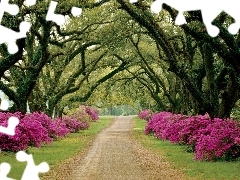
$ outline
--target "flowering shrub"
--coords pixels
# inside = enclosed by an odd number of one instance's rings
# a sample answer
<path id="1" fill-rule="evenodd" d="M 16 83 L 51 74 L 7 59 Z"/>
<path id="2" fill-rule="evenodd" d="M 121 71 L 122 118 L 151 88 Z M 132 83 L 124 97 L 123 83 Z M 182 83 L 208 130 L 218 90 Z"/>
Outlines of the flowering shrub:
<path id="1" fill-rule="evenodd" d="M 93 121 L 97 121 L 99 118 L 98 114 L 98 110 L 94 108 L 89 106 L 85 106 L 85 111 L 89 116 L 90 114 L 90 116 Z"/>
<path id="2" fill-rule="evenodd" d="M 18 151 L 27 149 L 27 148 L 29 144 L 29 139 L 27 135 L 22 133 L 22 131 L 17 127 L 15 130 L 15 135 L 13 136 L 9 136 L 5 134 L 0 134 L 0 148 L 1 150 L 10 151 Z M 3 125 L 2 123 L 1 125 Z"/>
<path id="3" fill-rule="evenodd" d="M 16 127 L 14 136 L 10 136 L 5 134 L 0 133 L 0 149 L 2 150 L 11 151 L 15 151 L 24 150 L 29 146 L 33 146 L 40 147 L 42 143 L 47 143 L 52 142 L 52 140 L 48 135 L 47 129 L 41 125 L 43 124 L 36 119 L 34 119 L 27 115 L 25 116 L 21 115 L 21 113 L 17 112 L 13 114 L 11 113 L 0 113 L 0 125 L 7 127 L 7 121 L 9 117 L 14 116 L 19 118 L 19 125 Z"/>
<path id="4" fill-rule="evenodd" d="M 159 138 L 164 139 L 162 140 L 168 139 L 168 129 L 171 128 L 172 124 L 173 124 L 177 121 L 185 117 L 179 114 L 177 115 L 175 115 L 170 112 L 159 112 L 161 113 L 154 114 L 150 120 L 148 122 L 146 127 L 145 128 L 145 134 L 153 133 L 157 138 Z"/>
<path id="5" fill-rule="evenodd" d="M 207 115 L 204 116 L 200 115 L 199 116 L 195 116 L 185 117 L 182 119 L 176 122 L 169 128 L 168 133 L 168 139 L 172 142 L 195 146 L 196 141 L 199 137 L 200 133 L 199 130 L 206 128 L 207 125 L 211 123 L 210 117 Z"/>
<path id="6" fill-rule="evenodd" d="M 30 146 L 40 147 L 44 143 L 51 143 L 55 139 L 66 136 L 69 132 L 76 132 L 82 129 L 87 129 L 89 126 L 89 121 L 85 122 L 80 121 L 80 120 L 69 117 L 52 119 L 44 113 L 36 112 L 29 114 L 22 115 L 19 111 L 14 113 L 0 113 L 0 125 L 6 127 L 8 120 L 11 116 L 16 116 L 19 120 L 19 125 L 16 127 L 14 136 L 7 135 L 0 132 L 0 150 L 11 151 L 15 151 L 26 150 Z"/>
<path id="7" fill-rule="evenodd" d="M 0 149 L 3 150 L 10 150 L 17 151 L 22 149 L 26 149 L 28 145 L 29 141 L 27 135 L 23 134 L 22 133 L 18 125 L 17 128 L 15 130 L 15 136 L 9 136 L 5 134 L 0 133 Z M 0 125 L 4 127 L 7 127 L 7 119 L 12 116 L 15 116 L 19 118 L 21 117 L 21 114 L 19 113 L 11 114 L 13 113 L 0 113 Z"/>
<path id="8" fill-rule="evenodd" d="M 151 132 L 154 136 L 163 140 L 169 140 L 174 143 L 184 144 L 190 146 L 195 153 L 195 159 L 202 160 L 214 160 L 220 158 L 224 158 L 228 160 L 235 158 L 240 157 L 240 125 L 235 121 L 229 119 L 227 120 L 223 120 L 215 117 L 212 122 L 208 115 L 200 116 L 192 116 L 188 117 L 180 114 L 173 114 L 169 112 L 161 112 L 156 114 L 149 120 L 145 129 L 145 134 L 150 134 Z"/>
<path id="9" fill-rule="evenodd" d="M 70 134 L 70 128 L 69 130 L 65 122 L 60 118 L 55 118 L 50 125 L 49 130 L 49 136 L 55 139 L 62 137 L 65 137 L 69 132 Z"/>
<path id="10" fill-rule="evenodd" d="M 143 110 L 138 113 L 138 117 L 141 119 L 148 121 L 151 117 L 153 113 L 150 111 L 152 110 L 146 109 L 144 110 Z"/>
<path id="11" fill-rule="evenodd" d="M 25 117 L 29 117 L 27 118 L 32 119 L 39 121 L 43 127 L 45 127 L 47 131 L 49 137 L 53 138 L 55 139 L 59 137 L 64 137 L 67 133 L 71 132 L 70 131 L 67 127 L 65 123 L 60 119 L 56 119 L 54 120 L 52 119 L 48 116 L 42 112 L 41 113 L 37 112 L 34 112 L 30 114 L 26 114 Z"/>
<path id="12" fill-rule="evenodd" d="M 80 121 L 76 119 L 74 119 L 70 117 L 65 117 L 62 119 L 64 123 L 65 123 L 67 128 L 69 129 L 71 133 L 76 132 L 80 131 L 78 130 L 83 130 L 88 128 L 89 127 L 89 123 L 85 123 Z"/>
<path id="13" fill-rule="evenodd" d="M 84 127 L 84 129 L 88 129 L 90 127 L 90 123 L 91 117 L 86 113 L 85 108 L 84 106 L 80 106 L 79 109 L 79 111 L 78 112 L 73 114 L 69 116 L 69 118 L 78 120 L 78 121 L 82 123 Z M 65 116 L 64 118 L 66 118 Z"/>
<path id="14" fill-rule="evenodd" d="M 196 142 L 196 159 L 200 159 L 213 160 L 218 158 L 223 157 L 228 160 L 231 159 L 236 158 L 240 156 L 240 140 L 239 142 L 240 134 L 240 130 L 239 125 L 237 122 L 230 119 L 226 120 L 215 118 L 213 122 L 209 124 L 208 125 L 205 129 L 200 130 L 199 134 L 200 134 L 199 138 Z"/>

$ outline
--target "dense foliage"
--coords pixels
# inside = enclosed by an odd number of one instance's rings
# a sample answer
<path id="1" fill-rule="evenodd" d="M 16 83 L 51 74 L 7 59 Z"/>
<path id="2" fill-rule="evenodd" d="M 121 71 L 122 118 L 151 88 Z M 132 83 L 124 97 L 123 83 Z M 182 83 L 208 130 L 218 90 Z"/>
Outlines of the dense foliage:
<path id="1" fill-rule="evenodd" d="M 195 160 L 216 160 L 222 158 L 226 160 L 234 159 L 240 157 L 240 123 L 231 119 L 222 120 L 224 119 L 215 118 L 212 120 L 207 114 L 203 116 L 202 115 L 194 116 L 187 116 L 179 114 L 173 114 L 169 112 L 160 112 L 160 113 L 153 115 L 147 124 L 145 128 L 145 134 L 153 133 L 154 136 L 160 139 L 164 140 L 168 140 L 172 142 L 189 146 L 191 150 L 195 153 Z"/>

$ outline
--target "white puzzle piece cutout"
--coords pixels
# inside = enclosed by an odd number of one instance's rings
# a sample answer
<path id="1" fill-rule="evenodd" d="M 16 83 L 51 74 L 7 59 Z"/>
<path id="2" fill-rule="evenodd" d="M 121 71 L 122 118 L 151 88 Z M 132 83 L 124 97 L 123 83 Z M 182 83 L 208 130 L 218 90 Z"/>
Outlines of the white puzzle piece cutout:
<path id="1" fill-rule="evenodd" d="M 8 163 L 4 162 L 5 163 L 1 163 L 0 166 L 0 180 L 16 180 L 8 177 L 7 176 L 10 171 L 11 167 Z"/>
<path id="2" fill-rule="evenodd" d="M 189 11 L 201 10 L 203 21 L 206 27 L 207 31 L 210 36 L 215 37 L 220 33 L 219 28 L 213 25 L 212 22 L 222 11 L 226 12 L 230 16 L 235 19 L 235 23 L 231 24 L 228 29 L 229 33 L 233 34 L 233 35 L 237 33 L 239 31 L 240 25 L 240 11 L 239 9 L 240 5 L 240 1 L 238 0 L 222 0 L 218 1 L 200 0 L 157 0 L 152 3 L 151 7 L 151 11 L 155 13 L 159 13 L 161 10 L 164 3 L 172 7 L 177 10 L 178 10 L 178 14 L 175 21 L 175 24 L 180 25 L 181 25 L 187 22 L 182 12 Z"/>
<path id="3" fill-rule="evenodd" d="M 24 5 L 28 6 L 32 6 L 36 4 L 36 0 L 25 0 Z"/>
<path id="4" fill-rule="evenodd" d="M 25 38 L 26 36 L 27 31 L 29 31 L 31 24 L 28 22 L 23 21 L 20 25 L 20 32 L 16 32 L 8 28 L 1 25 L 0 26 L 0 44 L 5 43 L 8 45 L 8 52 L 11 54 L 13 54 L 17 52 L 18 50 L 18 48 L 16 44 L 16 40 L 18 39 Z M 9 4 L 9 0 L 1 0 L 0 5 L 0 23 L 1 23 L 4 13 L 6 12 L 12 15 L 16 15 L 19 13 L 19 9 L 18 5 L 14 4 Z M 36 0 L 26 0 L 26 4 L 29 5 L 34 5 L 36 2 Z"/>
<path id="5" fill-rule="evenodd" d="M 56 24 L 60 26 L 64 24 L 65 23 L 65 19 L 64 15 L 59 14 L 55 14 L 55 12 L 58 2 L 54 1 L 51 1 L 50 4 L 46 17 L 47 22 L 48 21 L 52 21 L 56 23 Z M 72 7 L 71 12 L 71 14 L 75 17 L 79 16 L 80 14 L 81 16 L 82 10 L 83 9 L 76 7 Z"/>
<path id="6" fill-rule="evenodd" d="M 2 20 L 2 18 L 5 12 L 6 12 L 12 15 L 17 15 L 19 11 L 19 7 L 15 4 L 9 4 L 9 0 L 1 0 L 0 5 L 0 23 Z"/>
<path id="7" fill-rule="evenodd" d="M 35 165 L 32 154 L 28 154 L 23 151 L 18 151 L 16 155 L 16 159 L 21 162 L 27 162 L 27 165 L 22 176 L 21 180 L 40 180 L 39 176 L 37 175 L 40 173 L 44 173 L 48 172 L 50 168 L 47 162 L 43 162 L 38 165 Z"/>
<path id="8" fill-rule="evenodd" d="M 0 44 L 5 43 L 9 44 L 8 45 L 8 51 L 10 54 L 14 54 L 14 53 L 18 52 L 18 46 L 16 44 L 16 40 L 18 39 L 25 38 L 26 36 L 26 34 L 29 30 L 31 26 L 29 22 L 21 22 L 20 27 L 20 32 L 16 32 L 12 30 L 1 25 L 0 26 Z"/>
<path id="9" fill-rule="evenodd" d="M 5 99 L 4 98 L 1 102 L 0 107 L 1 110 L 6 111 L 9 107 L 9 101 Z"/>
<path id="10" fill-rule="evenodd" d="M 72 7 L 71 12 L 71 14 L 75 17 L 77 17 L 81 15 L 82 11 L 82 9 L 77 7 Z"/>
<path id="11" fill-rule="evenodd" d="M 19 123 L 19 119 L 17 117 L 13 117 L 13 116 L 9 118 L 8 121 L 8 127 L 6 127 L 0 126 L 0 133 L 1 133 L 13 136 L 15 135 L 15 129 L 16 127 Z"/>
<path id="12" fill-rule="evenodd" d="M 57 23 L 56 24 L 60 26 L 64 24 L 65 22 L 65 20 L 64 15 L 59 14 L 55 14 L 55 12 L 58 2 L 54 1 L 51 1 L 50 4 L 46 17 L 47 22 L 48 21 L 52 21 Z"/>
<path id="13" fill-rule="evenodd" d="M 9 118 L 8 121 L 8 127 L 6 127 L 0 126 L 0 133 L 2 133 L 13 136 L 15 135 L 15 129 L 18 124 L 19 124 L 19 119 L 16 117 L 13 116 Z M 9 102 L 7 100 L 3 99 L 1 102 L 0 109 L 5 111 L 6 110 L 7 110 L 9 106 Z"/>
<path id="14" fill-rule="evenodd" d="M 18 46 L 16 44 L 16 40 L 19 39 L 24 38 L 26 37 L 26 33 L 30 30 L 31 24 L 28 22 L 23 21 L 20 25 L 20 32 L 16 32 L 8 28 L 1 25 L 0 26 L 0 44 L 5 43 L 8 45 L 8 51 L 10 54 L 14 54 L 19 51 L 18 50 Z M 56 9 L 58 2 L 54 1 L 51 1 L 49 7 L 46 17 L 47 22 L 48 21 L 52 21 L 56 22 L 59 26 L 64 24 L 65 22 L 65 18 L 63 15 L 54 13 Z M 14 4 L 9 4 L 9 0 L 1 0 L 0 5 L 0 24 L 3 16 L 5 12 L 6 12 L 12 15 L 16 15 L 19 13 L 19 9 L 18 5 Z M 82 12 L 82 8 L 72 7 L 71 12 L 74 17 L 75 17 L 79 16 Z M 36 0 L 26 0 L 25 2 L 24 0 L 24 5 L 28 6 L 32 6 L 36 4 Z"/>
<path id="15" fill-rule="evenodd" d="M 130 3 L 134 3 L 138 2 L 138 0 L 130 0 Z"/>

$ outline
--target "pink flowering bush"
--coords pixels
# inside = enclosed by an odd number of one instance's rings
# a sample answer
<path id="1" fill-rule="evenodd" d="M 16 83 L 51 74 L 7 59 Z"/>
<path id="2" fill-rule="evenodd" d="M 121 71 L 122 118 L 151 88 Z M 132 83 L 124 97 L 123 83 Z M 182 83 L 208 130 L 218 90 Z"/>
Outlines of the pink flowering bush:
<path id="1" fill-rule="evenodd" d="M 65 122 L 58 118 L 54 120 L 45 114 L 46 113 L 40 112 L 34 112 L 30 114 L 26 114 L 25 117 L 29 117 L 29 119 L 34 119 L 40 122 L 42 126 L 46 128 L 47 132 L 49 137 L 56 139 L 60 137 L 62 137 L 66 136 L 66 134 L 70 133 L 70 131 L 67 127 L 65 123 Z"/>
<path id="2" fill-rule="evenodd" d="M 88 129 L 90 126 L 90 121 L 94 121 L 95 122 L 99 119 L 98 110 L 94 108 L 93 107 L 80 105 L 78 110 L 77 113 L 74 113 L 68 116 L 72 119 L 76 119 L 76 120 L 80 121 L 81 127 L 80 129 Z"/>
<path id="3" fill-rule="evenodd" d="M 77 112 L 68 115 L 68 118 L 73 119 L 80 121 L 79 123 L 75 122 L 74 123 L 80 124 L 76 126 L 79 130 L 88 129 L 90 126 L 90 121 L 96 122 L 99 118 L 99 113 L 97 109 L 90 106 L 80 105 L 77 111 Z"/>
<path id="4" fill-rule="evenodd" d="M 23 134 L 22 133 L 19 127 L 19 125 L 15 130 L 15 136 L 9 136 L 5 134 L 1 133 L 0 134 L 0 149 L 3 150 L 9 151 L 10 150 L 17 151 L 28 148 L 27 147 L 29 142 L 29 137 L 28 139 L 27 135 Z M 8 113 L 0 113 L 0 125 L 4 127 L 6 127 L 8 126 L 7 119 L 12 116 L 14 116 L 20 118 L 21 118 L 21 113 L 14 113 L 16 114 Z"/>
<path id="5" fill-rule="evenodd" d="M 19 120 L 19 125 L 16 127 L 14 136 L 7 135 L 0 132 L 0 150 L 9 151 L 15 151 L 26 150 L 30 146 L 38 147 L 39 148 L 42 144 L 51 143 L 52 141 L 65 136 L 69 133 L 76 132 L 80 130 L 87 129 L 89 126 L 89 122 L 83 122 L 75 118 L 68 117 L 52 119 L 44 113 L 36 112 L 29 114 L 22 115 L 19 111 L 14 113 L 0 113 L 0 125 L 6 127 L 8 126 L 7 122 L 10 117 L 13 116 L 17 117 Z"/>
<path id="6" fill-rule="evenodd" d="M 97 121 L 99 119 L 98 110 L 94 108 L 89 106 L 85 106 L 85 112 L 91 117 L 92 121 Z"/>
<path id="7" fill-rule="evenodd" d="M 145 134 L 152 134 L 156 137 L 163 140 L 168 140 L 174 143 L 188 145 L 192 150 L 195 154 L 195 159 L 200 160 L 216 160 L 222 158 L 228 160 L 240 157 L 240 127 L 239 123 L 230 119 L 224 120 L 216 118 L 212 121 L 208 115 L 200 116 L 202 115 L 194 116 L 186 116 L 179 114 L 173 114 L 169 112 L 161 112 L 152 116 L 152 118 L 148 122 L 145 128 Z"/>
<path id="8" fill-rule="evenodd" d="M 75 119 L 80 122 L 81 122 L 82 126 L 83 124 L 83 129 L 88 129 L 90 127 L 90 123 L 91 117 L 85 112 L 85 108 L 80 106 L 79 110 L 78 112 L 73 114 L 69 116 L 69 118 L 74 119 Z"/>
<path id="9" fill-rule="evenodd" d="M 152 116 L 152 117 L 148 122 L 146 127 L 145 128 L 145 134 L 149 134 L 153 133 L 153 134 L 158 130 L 160 132 L 164 130 L 164 126 L 166 125 L 167 121 L 166 117 L 170 115 L 172 115 L 172 113 L 168 112 L 162 112 L 158 113 Z"/>
<path id="10" fill-rule="evenodd" d="M 240 136 L 240 132 L 239 123 L 230 119 L 226 120 L 218 119 L 220 118 L 215 118 L 213 122 L 208 124 L 206 128 L 200 130 L 199 133 L 199 137 L 196 143 L 195 151 L 196 155 L 195 159 L 206 160 L 214 160 L 223 157 L 228 160 L 236 158 L 240 156 L 240 142 L 239 140 Z"/>
<path id="11" fill-rule="evenodd" d="M 0 113 L 0 125 L 6 127 L 7 127 L 7 121 L 9 117 L 14 116 L 19 118 L 19 125 L 16 127 L 14 136 L 7 135 L 2 133 L 0 133 L 0 148 L 1 150 L 10 151 L 16 151 L 23 150 L 27 149 L 28 146 L 31 146 L 40 147 L 42 143 L 47 143 L 52 142 L 52 140 L 48 135 L 47 129 L 44 127 L 42 125 L 38 120 L 30 118 L 29 116 L 23 116 L 18 112 L 13 114 L 11 113 Z"/>
<path id="12" fill-rule="evenodd" d="M 182 126 L 182 120 L 186 119 L 186 116 L 184 116 L 180 114 L 171 114 L 166 116 L 165 115 L 164 120 L 165 121 L 164 128 L 160 130 L 162 131 L 155 130 L 157 131 L 155 133 L 156 137 L 160 138 L 164 140 L 168 140 L 167 139 L 173 142 L 175 142 L 179 140 L 180 140 L 178 134 L 178 133 Z"/>
<path id="13" fill-rule="evenodd" d="M 161 113 L 154 114 L 150 120 L 148 122 L 146 127 L 145 128 L 145 134 L 148 134 L 153 133 L 156 137 L 164 140 L 168 139 L 168 129 L 171 128 L 172 124 L 176 123 L 175 122 L 180 120 L 180 118 L 183 118 L 182 115 L 175 115 L 170 112 L 159 112 Z"/>
<path id="14" fill-rule="evenodd" d="M 65 122 L 60 118 L 55 118 L 50 125 L 49 130 L 49 136 L 55 139 L 62 138 L 60 137 L 65 137 L 67 134 L 71 132 L 70 129 L 69 130 Z"/>
<path id="15" fill-rule="evenodd" d="M 148 109 L 144 109 L 146 110 L 143 110 L 138 113 L 138 117 L 141 119 L 148 121 L 151 117 L 153 113 L 152 112 L 152 111 Z"/>
<path id="16" fill-rule="evenodd" d="M 204 116 L 200 115 L 198 116 L 183 117 L 183 119 L 179 119 L 179 121 L 175 121 L 172 125 L 167 131 L 167 139 L 174 143 L 178 143 L 188 145 L 195 146 L 196 141 L 198 138 L 200 134 L 199 130 L 206 128 L 207 125 L 211 123 L 210 117 L 207 115 Z"/>
<path id="17" fill-rule="evenodd" d="M 64 123 L 65 123 L 67 128 L 69 129 L 71 133 L 76 132 L 80 131 L 78 130 L 83 130 L 88 128 L 89 126 L 90 125 L 83 122 L 73 118 L 69 117 L 63 117 L 63 119 L 62 119 Z"/>

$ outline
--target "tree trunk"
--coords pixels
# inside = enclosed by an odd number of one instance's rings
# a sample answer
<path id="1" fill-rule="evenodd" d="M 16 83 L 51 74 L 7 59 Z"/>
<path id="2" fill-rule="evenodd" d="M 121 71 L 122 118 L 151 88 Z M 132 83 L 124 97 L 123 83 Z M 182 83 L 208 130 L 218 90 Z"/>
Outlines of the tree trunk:
<path id="1" fill-rule="evenodd" d="M 228 74 L 229 78 L 227 80 L 227 85 L 222 94 L 221 95 L 221 100 L 220 107 L 218 113 L 218 117 L 225 118 L 229 118 L 230 116 L 230 114 L 234 106 L 240 97 L 240 93 L 238 81 L 238 74 L 234 72 L 232 68 L 229 68 L 229 72 Z"/>

